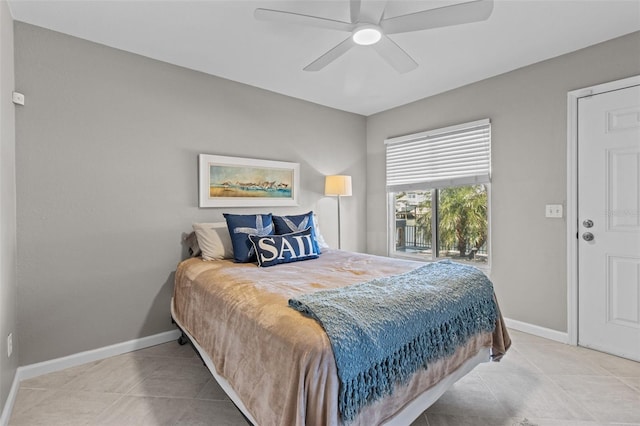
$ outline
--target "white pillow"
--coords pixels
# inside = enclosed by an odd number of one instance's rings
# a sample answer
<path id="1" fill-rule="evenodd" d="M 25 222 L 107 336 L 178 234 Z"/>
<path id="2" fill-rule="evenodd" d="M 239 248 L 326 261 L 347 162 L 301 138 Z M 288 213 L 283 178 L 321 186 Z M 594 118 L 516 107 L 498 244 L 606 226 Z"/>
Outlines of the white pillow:
<path id="1" fill-rule="evenodd" d="M 328 249 L 331 247 L 328 245 L 320 232 L 317 216 L 314 212 L 313 217 L 313 224 L 315 229 L 314 230 L 316 238 L 318 245 L 321 250 Z"/>
<path id="2" fill-rule="evenodd" d="M 233 258 L 233 248 L 232 243 L 226 222 L 217 222 L 215 223 L 194 223 L 192 226 L 195 232 L 202 255 L 203 260 L 217 260 Z"/>

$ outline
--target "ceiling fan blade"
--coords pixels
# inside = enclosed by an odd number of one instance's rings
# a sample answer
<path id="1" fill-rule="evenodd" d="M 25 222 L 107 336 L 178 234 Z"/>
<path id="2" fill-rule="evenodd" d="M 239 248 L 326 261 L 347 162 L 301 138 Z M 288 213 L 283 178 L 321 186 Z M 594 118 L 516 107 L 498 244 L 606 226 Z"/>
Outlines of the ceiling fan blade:
<path id="1" fill-rule="evenodd" d="M 254 12 L 254 17 L 259 20 L 261 20 L 291 24 L 298 24 L 317 27 L 327 29 L 331 29 L 350 32 L 355 28 L 354 24 L 345 22 L 313 16 L 300 14 L 296 13 L 269 9 L 257 8 Z"/>
<path id="2" fill-rule="evenodd" d="M 341 56 L 355 45 L 351 36 L 346 39 L 327 52 L 311 63 L 304 68 L 304 71 L 318 71 L 322 69 L 329 64 Z"/>
<path id="3" fill-rule="evenodd" d="M 358 22 L 360 16 L 361 4 L 361 0 L 351 0 L 350 3 L 350 19 L 352 23 L 354 23 Z"/>
<path id="4" fill-rule="evenodd" d="M 364 22 L 374 24 L 379 24 L 384 14 L 385 8 L 388 0 L 366 0 L 362 5 L 360 9 L 360 22 Z"/>
<path id="5" fill-rule="evenodd" d="M 418 67 L 418 64 L 401 48 L 392 40 L 384 34 L 380 41 L 372 46 L 380 55 L 383 59 L 389 63 L 394 69 L 400 73 L 406 73 Z"/>
<path id="6" fill-rule="evenodd" d="M 442 7 L 390 18 L 381 20 L 380 26 L 386 34 L 402 33 L 474 22 L 486 20 L 491 15 L 493 8 L 493 0 L 476 0 L 474 1 Z"/>

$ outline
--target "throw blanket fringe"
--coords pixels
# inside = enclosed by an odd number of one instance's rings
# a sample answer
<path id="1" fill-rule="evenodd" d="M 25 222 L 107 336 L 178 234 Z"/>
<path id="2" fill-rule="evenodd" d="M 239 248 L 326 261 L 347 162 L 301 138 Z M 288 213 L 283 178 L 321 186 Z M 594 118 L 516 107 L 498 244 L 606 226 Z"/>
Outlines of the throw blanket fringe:
<path id="1" fill-rule="evenodd" d="M 305 295 L 288 301 L 291 307 L 318 321 L 326 331 L 333 348 L 340 384 L 338 406 L 342 420 L 347 423 L 355 418 L 362 407 L 392 392 L 396 383 L 406 383 L 413 374 L 435 360 L 451 355 L 474 334 L 494 331 L 498 313 L 493 294 L 493 286 L 485 275 L 473 267 L 445 261 L 428 264 L 405 274 L 373 280 L 369 282 Z"/>

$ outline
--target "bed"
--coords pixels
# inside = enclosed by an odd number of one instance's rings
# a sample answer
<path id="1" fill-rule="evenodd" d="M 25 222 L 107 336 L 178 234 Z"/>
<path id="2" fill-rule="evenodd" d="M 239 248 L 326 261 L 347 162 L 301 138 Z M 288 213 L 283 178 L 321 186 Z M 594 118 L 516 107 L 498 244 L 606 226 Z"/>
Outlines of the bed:
<path id="1" fill-rule="evenodd" d="M 340 384 L 332 345 L 322 325 L 316 320 L 289 306 L 289 300 L 409 273 L 417 270 L 425 263 L 329 249 L 325 249 L 319 257 L 308 261 L 283 264 L 268 268 L 257 267 L 255 263 L 238 263 L 228 259 L 205 261 L 199 257 L 187 259 L 178 265 L 171 307 L 172 317 L 184 334 L 192 343 L 217 381 L 250 422 L 259 426 L 282 425 L 408 425 L 443 394 L 450 386 L 480 363 L 499 359 L 511 345 L 499 311 L 492 327 L 470 335 L 445 357 L 431 360 L 425 368 L 420 368 L 392 389 L 359 408 L 357 414 L 346 419 L 339 406 Z"/>

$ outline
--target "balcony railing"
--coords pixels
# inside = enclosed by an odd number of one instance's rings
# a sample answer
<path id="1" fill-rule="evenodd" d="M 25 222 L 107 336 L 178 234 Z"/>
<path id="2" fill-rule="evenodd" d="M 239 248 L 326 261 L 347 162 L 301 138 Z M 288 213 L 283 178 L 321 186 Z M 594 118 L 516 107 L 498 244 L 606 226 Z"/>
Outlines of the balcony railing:
<path id="1" fill-rule="evenodd" d="M 432 241 L 431 236 L 426 227 L 413 225 L 406 225 L 405 220 L 396 220 L 396 251 L 411 252 L 430 252 L 432 249 Z M 466 246 L 471 248 L 463 255 L 471 259 L 480 258 L 476 260 L 486 259 L 487 253 L 486 244 L 476 249 L 469 241 Z M 460 256 L 460 254 L 455 246 L 450 247 L 440 243 L 439 251 L 441 255 L 452 256 Z"/>
<path id="2" fill-rule="evenodd" d="M 431 238 L 431 234 L 427 232 L 426 227 L 407 225 L 401 224 L 397 222 L 396 225 L 396 249 L 426 250 L 430 250 L 432 245 Z"/>

